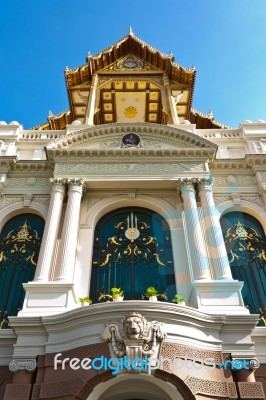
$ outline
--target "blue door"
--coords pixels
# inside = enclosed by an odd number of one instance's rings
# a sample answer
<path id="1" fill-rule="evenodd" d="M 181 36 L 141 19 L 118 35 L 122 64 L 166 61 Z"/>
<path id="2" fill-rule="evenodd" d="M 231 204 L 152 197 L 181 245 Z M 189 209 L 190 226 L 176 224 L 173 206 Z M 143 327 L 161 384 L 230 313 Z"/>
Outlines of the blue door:
<path id="1" fill-rule="evenodd" d="M 123 289 L 125 293 L 125 299 L 142 299 L 146 288 L 150 286 L 154 287 L 161 293 L 165 293 L 170 300 L 175 293 L 175 282 L 171 238 L 168 224 L 162 216 L 150 210 L 141 208 L 133 207 L 135 208 L 123 208 L 112 212 L 105 216 L 98 222 L 95 232 L 90 296 L 95 303 L 101 293 L 110 293 L 111 287 L 117 287 Z"/>
<path id="2" fill-rule="evenodd" d="M 221 224 L 228 256 L 233 278 L 240 281 L 244 281 L 244 285 L 242 292 L 244 303 L 251 313 L 260 314 L 260 325 L 266 325 L 266 238 L 261 224 L 252 216 L 248 214 L 240 212 L 231 212 L 221 217 Z"/>
<path id="3" fill-rule="evenodd" d="M 22 309 L 25 293 L 22 284 L 33 280 L 37 263 L 44 226 L 44 220 L 38 216 L 33 214 L 23 214 L 13 218 L 6 223 L 3 228 L 0 237 L 0 329 L 9 328 L 8 317 L 17 315 L 18 311 Z"/>

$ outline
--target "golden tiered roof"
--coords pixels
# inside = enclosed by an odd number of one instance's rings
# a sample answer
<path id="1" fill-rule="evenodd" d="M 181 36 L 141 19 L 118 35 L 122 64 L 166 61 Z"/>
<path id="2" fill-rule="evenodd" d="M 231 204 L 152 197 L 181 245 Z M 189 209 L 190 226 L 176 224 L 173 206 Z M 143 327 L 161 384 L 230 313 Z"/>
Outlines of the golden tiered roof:
<path id="1" fill-rule="evenodd" d="M 214 121 L 212 116 L 204 115 L 191 109 L 196 73 L 195 68 L 187 69 L 175 63 L 173 55 L 167 55 L 157 50 L 134 35 L 130 29 L 128 34 L 115 43 L 94 56 L 88 54 L 85 64 L 73 69 L 66 68 L 65 77 L 70 109 L 57 115 L 49 114 L 47 122 L 32 129 L 57 130 L 64 129 L 76 119 L 86 123 L 86 116 L 90 95 L 94 85 L 94 78 L 97 74 L 98 81 L 94 120 L 94 125 L 118 122 L 150 122 L 166 124 L 173 124 L 169 111 L 169 103 L 161 89 L 163 85 L 169 88 L 168 97 L 173 96 L 176 102 L 176 111 L 180 121 L 187 120 L 196 124 L 197 128 L 221 128 L 225 126 Z"/>

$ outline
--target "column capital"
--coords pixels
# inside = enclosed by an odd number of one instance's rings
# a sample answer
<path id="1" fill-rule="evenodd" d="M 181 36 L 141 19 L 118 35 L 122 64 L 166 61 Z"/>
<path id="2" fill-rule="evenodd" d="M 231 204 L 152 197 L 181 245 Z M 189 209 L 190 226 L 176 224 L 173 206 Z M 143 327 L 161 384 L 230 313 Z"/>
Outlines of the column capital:
<path id="1" fill-rule="evenodd" d="M 263 183 L 259 184 L 259 194 L 261 195 L 265 195 L 266 193 L 266 184 L 261 184 Z"/>
<path id="2" fill-rule="evenodd" d="M 52 188 L 53 191 L 60 191 L 64 192 L 65 190 L 66 179 L 64 178 L 50 178 L 50 181 Z"/>
<path id="3" fill-rule="evenodd" d="M 199 182 L 199 178 L 180 178 L 179 180 L 178 178 L 177 189 L 178 190 L 182 189 L 181 190 L 181 192 L 190 191 L 195 191 L 195 184 Z"/>
<path id="4" fill-rule="evenodd" d="M 213 179 L 210 175 L 209 177 L 203 178 L 199 180 L 198 185 L 198 189 L 199 191 L 203 190 L 207 190 L 212 191 L 213 181 Z"/>
<path id="5" fill-rule="evenodd" d="M 73 178 L 69 179 L 69 178 L 65 181 L 67 181 L 68 187 L 68 192 L 71 191 L 76 191 L 82 194 L 85 192 L 85 179 L 81 178 Z"/>

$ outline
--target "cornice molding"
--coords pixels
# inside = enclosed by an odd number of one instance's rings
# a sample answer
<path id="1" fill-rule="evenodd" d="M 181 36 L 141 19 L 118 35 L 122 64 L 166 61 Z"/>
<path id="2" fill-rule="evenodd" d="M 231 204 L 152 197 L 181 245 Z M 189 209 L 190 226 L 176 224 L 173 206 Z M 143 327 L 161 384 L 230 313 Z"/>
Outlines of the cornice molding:
<path id="1" fill-rule="evenodd" d="M 98 160 L 102 157 L 105 161 L 108 156 L 108 161 L 115 160 L 118 158 L 122 160 L 130 158 L 132 162 L 140 162 L 140 158 L 144 158 L 148 161 L 154 161 L 154 157 L 160 157 L 161 161 L 165 160 L 166 161 L 172 158 L 176 161 L 176 157 L 181 157 L 183 161 L 191 160 L 191 156 L 196 157 L 192 161 L 201 161 L 206 162 L 208 159 L 213 157 L 213 149 L 201 149 L 197 148 L 179 149 L 132 149 L 122 148 L 120 149 L 88 149 L 90 150 L 82 149 L 54 149 L 51 157 L 55 160 L 60 160 L 64 161 L 72 159 L 80 162 L 82 157 L 88 163 L 88 157 L 97 159 Z"/>
<path id="2" fill-rule="evenodd" d="M 16 165 L 17 160 L 17 156 L 1 156 L 0 159 L 0 165 L 1 173 L 9 173 L 12 168 Z"/>
<path id="3" fill-rule="evenodd" d="M 246 154 L 244 158 L 238 159 L 217 159 L 210 161 L 209 165 L 210 169 L 213 169 L 217 174 L 217 170 L 237 170 L 237 174 L 241 173 L 240 169 L 245 170 L 247 175 L 247 170 L 254 173 L 258 171 L 266 171 L 266 154 Z"/>
<path id="4" fill-rule="evenodd" d="M 131 300 L 118 303 L 105 303 L 93 304 L 87 307 L 78 307 L 67 312 L 48 316 L 26 316 L 10 317 L 10 324 L 17 336 L 25 337 L 27 344 L 17 346 L 13 358 L 23 358 L 34 358 L 38 354 L 50 353 L 69 350 L 90 344 L 98 343 L 102 332 L 102 328 L 105 324 L 121 318 L 121 316 L 129 312 L 136 311 L 144 315 L 147 319 L 164 322 L 169 337 L 167 341 L 180 344 L 195 345 L 200 349 L 221 349 L 222 342 L 219 338 L 219 332 L 232 331 L 239 331 L 239 324 L 247 336 L 252 332 L 257 321 L 257 316 L 251 315 L 235 315 L 231 317 L 224 314 L 209 314 L 196 309 L 176 304 L 160 302 L 138 301 Z M 27 339 L 33 334 L 39 338 L 38 345 L 30 343 Z M 198 332 L 208 332 L 207 336 L 195 336 L 195 326 Z M 181 326 L 187 329 L 185 337 L 177 328 Z M 243 347 L 251 348 L 248 340 Z M 70 336 L 65 336 L 65 332 L 72 332 Z M 234 349 L 236 352 L 239 346 L 235 344 Z M 47 336 L 54 339 L 47 342 Z"/>
<path id="5" fill-rule="evenodd" d="M 129 132 L 134 132 L 139 134 L 144 133 L 149 133 L 153 135 L 158 134 L 161 138 L 163 137 L 181 140 L 185 143 L 190 143 L 194 147 L 198 147 L 202 149 L 212 149 L 214 154 L 218 146 L 208 140 L 188 131 L 159 124 L 145 123 L 123 124 L 114 123 L 114 124 L 98 125 L 77 131 L 53 141 L 46 146 L 47 151 L 55 149 L 62 149 L 66 148 L 71 149 L 71 147 L 79 142 L 81 143 L 91 138 L 107 136 L 107 138 L 112 134 L 125 134 Z"/>
<path id="6" fill-rule="evenodd" d="M 266 168 L 266 154 L 246 154 L 245 158 L 249 166 L 255 167 L 256 168 L 262 166 L 265 168 Z"/>

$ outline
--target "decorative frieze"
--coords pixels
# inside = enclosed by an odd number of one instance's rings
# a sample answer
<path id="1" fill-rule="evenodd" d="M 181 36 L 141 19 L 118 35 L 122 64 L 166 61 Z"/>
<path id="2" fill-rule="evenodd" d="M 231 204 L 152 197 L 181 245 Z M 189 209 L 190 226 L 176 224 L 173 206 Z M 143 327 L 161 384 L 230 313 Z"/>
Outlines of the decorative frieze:
<path id="1" fill-rule="evenodd" d="M 7 182 L 7 186 L 12 186 L 16 187 L 21 186 L 45 186 L 49 187 L 49 178 L 43 178 L 29 177 L 27 178 L 9 178 Z"/>
<path id="2" fill-rule="evenodd" d="M 228 187 L 226 186 L 231 186 L 235 188 L 239 186 L 240 187 L 255 186 L 257 185 L 256 178 L 255 176 L 245 175 L 247 176 L 240 175 L 234 176 L 236 175 L 227 175 L 229 176 L 223 175 L 215 175 L 215 186 L 219 187 L 221 186 Z"/>
<path id="3" fill-rule="evenodd" d="M 258 206 L 263 206 L 263 202 L 260 196 L 259 195 L 255 195 L 253 196 L 242 196 L 240 197 L 241 199 L 242 200 L 253 203 Z"/>
<path id="4" fill-rule="evenodd" d="M 113 140 L 106 141 L 99 144 L 98 143 L 99 148 L 104 148 L 102 149 L 109 148 L 121 148 L 121 140 L 122 139 L 118 140 L 113 139 Z M 158 149 L 162 148 L 162 144 L 157 140 L 150 140 L 146 139 L 148 140 L 142 140 L 141 143 L 141 147 L 144 148 L 149 148 L 154 149 L 152 148 Z"/>
<path id="5" fill-rule="evenodd" d="M 240 204 L 242 200 L 243 201 L 246 201 L 254 204 L 261 207 L 264 205 L 263 201 L 261 197 L 262 196 L 263 198 L 263 193 L 261 190 L 261 196 L 259 195 L 241 195 L 241 193 L 233 193 L 229 196 L 223 195 L 214 195 L 215 206 L 216 205 L 217 206 L 221 203 L 228 201 L 232 201 L 232 199 L 235 204 Z M 266 187 L 265 189 L 265 194 L 266 192 Z"/>
<path id="6" fill-rule="evenodd" d="M 18 197 L 9 197 L 5 196 L 3 200 L 2 207 L 8 206 L 15 203 L 19 203 L 23 201 L 23 197 L 22 196 Z"/>
<path id="7" fill-rule="evenodd" d="M 70 175 L 94 176 L 101 175 L 108 176 L 112 175 L 125 176 L 135 176 L 148 175 L 155 176 L 159 174 L 172 175 L 184 172 L 205 172 L 206 170 L 204 163 L 195 164 L 175 163 L 176 164 L 164 163 L 134 163 L 136 162 L 128 163 L 104 163 L 85 164 L 57 164 L 55 168 L 55 175 Z"/>
<path id="8" fill-rule="evenodd" d="M 34 196 L 33 199 L 33 201 L 44 205 L 44 206 L 48 206 L 48 205 L 50 201 L 50 199 L 47 195 L 46 197 L 42 197 Z"/>
<path id="9" fill-rule="evenodd" d="M 219 196 L 215 196 L 214 194 L 214 200 L 216 205 L 218 205 L 223 202 L 230 200 L 231 200 L 231 196 L 223 196 L 225 195 Z"/>

